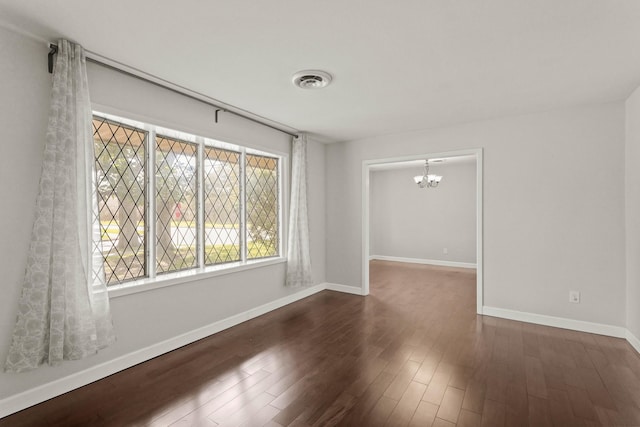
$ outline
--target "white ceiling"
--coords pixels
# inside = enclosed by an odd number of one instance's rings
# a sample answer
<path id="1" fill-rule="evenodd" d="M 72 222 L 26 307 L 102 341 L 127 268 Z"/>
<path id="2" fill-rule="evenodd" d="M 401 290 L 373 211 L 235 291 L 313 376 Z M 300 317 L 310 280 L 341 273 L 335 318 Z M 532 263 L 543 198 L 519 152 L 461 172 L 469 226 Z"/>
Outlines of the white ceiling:
<path id="1" fill-rule="evenodd" d="M 54 41 L 62 36 L 82 44 L 86 49 L 296 129 L 309 131 L 326 141 L 347 140 L 587 103 L 623 100 L 640 82 L 640 0 L 329 0 L 319 1 L 193 0 L 114 0 L 99 2 L 83 0 L 0 0 L 0 23 L 39 38 Z M 291 85 L 291 76 L 297 71 L 310 68 L 323 69 L 335 76 L 332 85 L 322 90 L 302 90 Z"/>

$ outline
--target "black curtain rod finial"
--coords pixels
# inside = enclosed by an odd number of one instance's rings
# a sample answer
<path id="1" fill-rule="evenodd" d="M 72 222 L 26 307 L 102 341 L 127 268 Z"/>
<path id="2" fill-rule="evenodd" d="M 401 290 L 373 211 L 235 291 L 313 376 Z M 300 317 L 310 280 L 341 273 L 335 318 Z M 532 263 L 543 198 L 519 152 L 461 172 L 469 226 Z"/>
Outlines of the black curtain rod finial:
<path id="1" fill-rule="evenodd" d="M 48 71 L 51 75 L 53 73 L 54 61 L 54 55 L 57 54 L 58 50 L 58 46 L 53 44 L 49 44 L 50 50 L 48 54 Z"/>
<path id="2" fill-rule="evenodd" d="M 227 110 L 218 108 L 218 109 L 215 110 L 215 123 L 217 124 L 219 121 L 219 112 L 227 112 L 225 111 Z"/>

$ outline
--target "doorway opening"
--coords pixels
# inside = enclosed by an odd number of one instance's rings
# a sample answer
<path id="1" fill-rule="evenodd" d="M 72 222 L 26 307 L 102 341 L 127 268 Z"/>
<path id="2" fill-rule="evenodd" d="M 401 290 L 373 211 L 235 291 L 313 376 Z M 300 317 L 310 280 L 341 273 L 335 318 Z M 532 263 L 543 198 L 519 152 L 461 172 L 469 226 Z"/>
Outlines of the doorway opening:
<path id="1" fill-rule="evenodd" d="M 447 152 L 431 153 L 391 158 L 368 160 L 363 161 L 362 174 L 362 210 L 363 216 L 362 227 L 362 273 L 363 281 L 361 290 L 363 295 L 369 295 L 369 265 L 371 253 L 371 211 L 371 172 L 378 169 L 389 168 L 405 163 L 416 164 L 421 161 L 423 165 L 426 159 L 442 159 L 454 161 L 472 157 L 475 162 L 475 246 L 476 286 L 476 312 L 482 315 L 483 301 L 483 202 L 483 153 L 482 149 L 471 149 Z M 422 191 L 438 191 L 438 189 L 426 189 Z M 443 179 L 441 186 L 446 183 L 446 175 Z M 423 212 L 428 216 L 429 212 Z"/>

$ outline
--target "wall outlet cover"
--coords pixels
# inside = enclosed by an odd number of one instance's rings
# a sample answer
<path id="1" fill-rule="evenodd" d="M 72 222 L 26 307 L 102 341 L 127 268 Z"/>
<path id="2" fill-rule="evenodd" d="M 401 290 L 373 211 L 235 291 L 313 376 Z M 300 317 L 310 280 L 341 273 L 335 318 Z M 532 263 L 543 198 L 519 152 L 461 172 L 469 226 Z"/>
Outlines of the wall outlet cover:
<path id="1" fill-rule="evenodd" d="M 578 291 L 570 291 L 569 300 L 569 302 L 574 303 L 580 303 L 580 292 Z"/>

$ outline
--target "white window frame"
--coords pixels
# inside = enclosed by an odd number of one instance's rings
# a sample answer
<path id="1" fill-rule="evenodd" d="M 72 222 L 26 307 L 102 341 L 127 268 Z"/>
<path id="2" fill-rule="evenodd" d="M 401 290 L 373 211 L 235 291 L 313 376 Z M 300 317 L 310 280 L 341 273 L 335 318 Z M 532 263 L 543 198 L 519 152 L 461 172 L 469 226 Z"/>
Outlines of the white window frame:
<path id="1" fill-rule="evenodd" d="M 148 242 L 145 260 L 147 277 L 111 285 L 107 287 L 110 298 L 132 294 L 190 282 L 286 262 L 286 234 L 284 227 L 288 203 L 284 189 L 286 185 L 286 167 L 289 157 L 284 153 L 263 150 L 202 136 L 124 117 L 120 113 L 114 114 L 103 111 L 110 109 L 94 107 L 93 115 L 105 119 L 147 131 L 146 166 L 148 171 L 145 191 L 148 193 L 145 209 L 145 237 Z M 197 152 L 198 171 L 197 184 L 197 214 L 198 218 L 197 249 L 198 267 L 175 272 L 156 274 L 156 197 L 153 196 L 156 190 L 155 176 L 156 134 L 196 143 L 198 147 Z M 206 146 L 241 152 L 240 169 L 240 192 L 241 196 L 240 233 L 241 261 L 204 266 L 204 233 L 202 227 L 204 216 L 204 181 L 203 154 Z M 246 206 L 245 193 L 246 181 L 245 168 L 246 154 L 251 154 L 270 157 L 278 160 L 277 177 L 277 197 L 278 255 L 271 257 L 247 260 Z"/>

